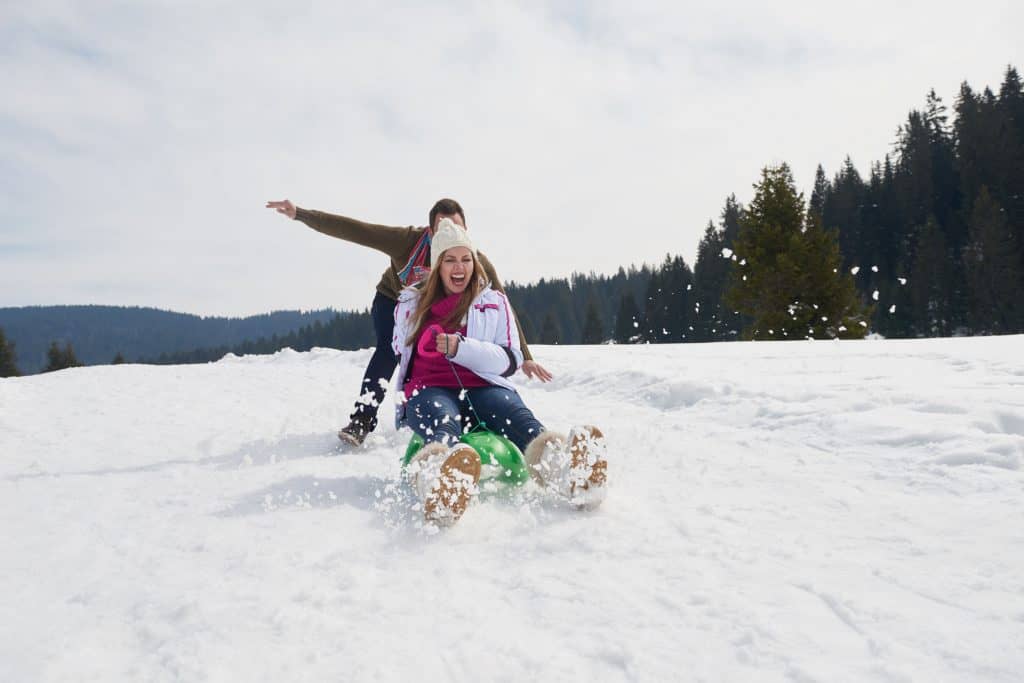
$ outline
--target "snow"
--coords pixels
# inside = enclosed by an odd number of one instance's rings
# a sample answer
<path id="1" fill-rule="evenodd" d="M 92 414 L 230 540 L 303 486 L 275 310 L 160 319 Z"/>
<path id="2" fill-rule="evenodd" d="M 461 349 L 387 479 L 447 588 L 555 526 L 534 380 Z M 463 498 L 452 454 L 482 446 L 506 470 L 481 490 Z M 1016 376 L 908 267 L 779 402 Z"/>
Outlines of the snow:
<path id="1" fill-rule="evenodd" d="M 456 526 L 438 533 L 422 526 L 397 464 L 408 438 L 385 423 L 359 453 L 337 455 L 335 431 L 342 425 L 370 352 L 284 352 L 196 366 L 106 366 L 0 381 L 0 681 L 305 681 L 342 680 L 1019 681 L 1024 664 L 1024 364 L 1019 337 L 534 348 L 536 355 L 557 377 L 547 386 L 518 378 L 527 403 L 552 430 L 590 421 L 604 428 L 610 446 L 609 495 L 599 510 L 580 513 L 534 489 L 495 493 L 475 502 Z"/>

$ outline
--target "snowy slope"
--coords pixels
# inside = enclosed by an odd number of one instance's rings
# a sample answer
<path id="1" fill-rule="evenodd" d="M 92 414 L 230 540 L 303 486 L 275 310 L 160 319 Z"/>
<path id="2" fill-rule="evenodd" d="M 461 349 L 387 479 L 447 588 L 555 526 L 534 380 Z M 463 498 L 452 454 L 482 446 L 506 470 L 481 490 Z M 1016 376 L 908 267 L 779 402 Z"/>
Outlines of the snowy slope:
<path id="1" fill-rule="evenodd" d="M 549 386 L 520 381 L 527 403 L 551 429 L 591 420 L 609 434 L 611 492 L 600 511 L 579 514 L 531 489 L 476 502 L 455 528 L 435 534 L 421 528 L 399 481 L 398 457 L 408 437 L 386 424 L 360 453 L 337 456 L 332 449 L 369 352 L 312 351 L 177 367 L 117 366 L 78 369 L 0 381 L 0 681 L 672 680 L 925 681 L 1021 681 L 1024 669 L 1024 337 L 977 339 L 538 348 L 537 355 L 557 376 Z"/>

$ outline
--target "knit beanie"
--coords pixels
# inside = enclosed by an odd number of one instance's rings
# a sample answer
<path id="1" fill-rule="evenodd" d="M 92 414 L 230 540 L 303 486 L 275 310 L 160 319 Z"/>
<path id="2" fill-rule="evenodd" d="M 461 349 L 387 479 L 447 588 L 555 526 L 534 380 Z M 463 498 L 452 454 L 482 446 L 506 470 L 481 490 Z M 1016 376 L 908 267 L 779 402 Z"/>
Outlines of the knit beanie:
<path id="1" fill-rule="evenodd" d="M 441 256 L 445 251 L 454 247 L 466 247 L 476 256 L 476 250 L 465 229 L 455 223 L 450 219 L 446 217 L 440 220 L 431 239 L 431 264 L 436 265 L 440 262 Z"/>

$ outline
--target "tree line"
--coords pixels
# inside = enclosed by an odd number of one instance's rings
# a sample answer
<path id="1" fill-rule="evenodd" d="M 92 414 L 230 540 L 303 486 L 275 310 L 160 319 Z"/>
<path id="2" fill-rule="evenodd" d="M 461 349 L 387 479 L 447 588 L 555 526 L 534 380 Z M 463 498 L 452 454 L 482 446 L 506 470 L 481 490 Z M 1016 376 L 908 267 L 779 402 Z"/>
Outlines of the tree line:
<path id="1" fill-rule="evenodd" d="M 952 122 L 944 102 L 931 90 L 923 109 L 912 111 L 898 130 L 894 153 L 873 164 L 865 179 L 848 159 L 830 181 L 819 166 L 810 205 L 828 227 L 838 231 L 844 267 L 854 270 L 858 292 L 879 301 L 872 322 L 875 329 L 885 336 L 904 337 L 1010 333 L 1024 330 L 1022 300 L 1024 258 L 1024 94 L 1019 73 L 1010 66 L 997 95 L 987 87 L 979 93 L 963 82 L 954 102 Z"/>
<path id="2" fill-rule="evenodd" d="M 7 339 L 16 341 L 19 353 L 18 364 L 25 373 L 36 373 L 49 364 L 48 347 L 55 340 L 63 347 L 68 342 L 73 344 L 76 357 L 85 364 L 107 364 L 119 352 L 130 360 L 157 356 L 161 353 L 201 347 L 233 346 L 244 341 L 274 334 L 283 335 L 318 320 L 325 322 L 337 314 L 335 310 L 279 311 L 245 317 L 205 317 L 152 308 L 91 305 L 0 307 L 0 328 L 4 329 Z"/>
<path id="3" fill-rule="evenodd" d="M 205 363 L 215 361 L 230 353 L 235 355 L 268 354 L 287 348 L 299 351 L 308 351 L 316 346 L 346 350 L 354 350 L 374 345 L 375 339 L 370 311 L 339 313 L 325 323 L 317 320 L 285 335 L 274 334 L 268 337 L 261 337 L 254 341 L 245 341 L 236 345 L 197 349 L 183 352 L 163 353 L 154 358 L 140 360 L 141 363 L 158 364 L 176 364 Z"/>
<path id="4" fill-rule="evenodd" d="M 55 341 L 50 344 L 47 354 L 47 363 L 42 372 L 50 372 L 85 365 L 78 360 L 70 343 L 67 343 L 62 347 Z M 7 338 L 2 328 L 0 328 L 0 377 L 16 377 L 22 374 L 16 363 L 15 343 Z M 125 362 L 123 357 L 119 352 L 112 362 L 116 364 Z"/>
<path id="5" fill-rule="evenodd" d="M 831 180 L 819 164 L 809 200 L 797 191 L 787 164 L 763 169 L 750 206 L 742 206 L 733 194 L 726 199 L 717 226 L 710 221 L 700 242 L 692 271 L 681 257 L 668 256 L 660 266 L 629 271 L 641 277 L 582 277 L 538 283 L 541 296 L 509 289 L 529 338 L 545 343 L 650 343 L 807 337 L 820 338 L 857 336 L 869 330 L 893 338 L 1017 333 L 1024 331 L 1024 92 L 1018 70 L 1009 66 L 997 94 L 987 87 L 979 92 L 963 82 L 954 104 L 953 116 L 933 89 L 921 110 L 913 110 L 898 128 L 893 152 L 871 165 L 865 178 L 848 158 Z"/>

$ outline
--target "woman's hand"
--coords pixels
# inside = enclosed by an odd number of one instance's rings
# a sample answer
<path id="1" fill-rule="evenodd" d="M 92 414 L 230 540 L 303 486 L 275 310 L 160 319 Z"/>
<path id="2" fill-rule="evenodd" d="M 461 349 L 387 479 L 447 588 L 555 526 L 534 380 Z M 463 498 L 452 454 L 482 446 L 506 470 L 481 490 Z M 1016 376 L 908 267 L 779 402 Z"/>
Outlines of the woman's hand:
<path id="1" fill-rule="evenodd" d="M 266 208 L 276 209 L 276 211 L 292 219 L 296 219 L 296 208 L 294 204 L 287 199 L 280 201 L 267 201 Z"/>
<path id="2" fill-rule="evenodd" d="M 524 374 L 529 378 L 534 379 L 538 379 L 542 382 L 548 382 L 552 380 L 552 374 L 536 361 L 528 360 L 523 363 L 521 367 Z"/>
<path id="3" fill-rule="evenodd" d="M 450 358 L 456 356 L 460 340 L 458 334 L 438 334 L 435 339 L 436 350 L 441 353 Z"/>

